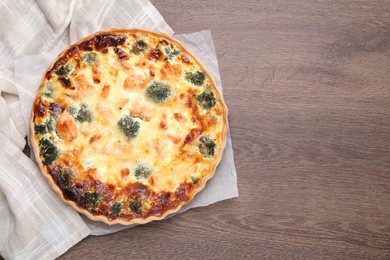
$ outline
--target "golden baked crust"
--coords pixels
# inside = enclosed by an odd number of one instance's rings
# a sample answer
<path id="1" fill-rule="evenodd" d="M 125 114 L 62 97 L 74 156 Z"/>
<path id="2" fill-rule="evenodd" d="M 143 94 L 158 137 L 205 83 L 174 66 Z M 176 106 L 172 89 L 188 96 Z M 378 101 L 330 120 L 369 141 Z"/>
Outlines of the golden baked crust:
<path id="1" fill-rule="evenodd" d="M 227 121 L 227 109 L 211 75 L 200 61 L 178 41 L 164 34 L 135 28 L 131 29 L 113 29 L 93 34 L 72 45 L 59 55 L 44 75 L 33 105 L 30 126 L 32 146 L 40 169 L 50 184 L 65 202 L 91 219 L 109 224 L 142 224 L 155 220 L 160 220 L 177 211 L 205 187 L 206 183 L 213 175 L 222 156 L 226 141 Z"/>

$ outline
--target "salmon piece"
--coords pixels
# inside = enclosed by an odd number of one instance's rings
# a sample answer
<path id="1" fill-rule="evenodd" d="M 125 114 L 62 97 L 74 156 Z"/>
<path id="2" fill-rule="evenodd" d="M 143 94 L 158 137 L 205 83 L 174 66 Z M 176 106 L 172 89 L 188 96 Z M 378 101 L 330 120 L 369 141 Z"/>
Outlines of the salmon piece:
<path id="1" fill-rule="evenodd" d="M 80 96 L 79 92 L 75 89 L 71 90 L 67 90 L 65 93 L 71 97 L 75 99 L 81 98 L 80 97 Z"/>
<path id="2" fill-rule="evenodd" d="M 63 113 L 62 113 L 57 123 L 56 128 L 57 132 L 61 138 L 69 142 L 71 142 L 75 139 L 76 139 L 78 135 L 78 131 L 77 126 L 73 118 L 66 112 L 65 112 Z"/>
<path id="3" fill-rule="evenodd" d="M 100 64 L 97 62 L 95 62 L 92 66 L 92 70 L 94 74 L 98 75 L 102 73 L 102 70 Z"/>
<path id="4" fill-rule="evenodd" d="M 149 73 L 151 77 L 154 77 L 155 76 L 155 72 L 154 67 L 155 66 L 151 65 L 149 67 Z"/>
<path id="5" fill-rule="evenodd" d="M 222 113 L 222 111 L 220 107 L 217 107 L 214 109 L 216 114 L 219 115 L 223 114 Z"/>
<path id="6" fill-rule="evenodd" d="M 88 176 L 88 177 L 93 179 L 96 178 L 97 170 L 96 168 L 90 168 L 85 171 L 86 176 Z"/>
<path id="7" fill-rule="evenodd" d="M 167 126 L 166 121 L 162 120 L 160 123 L 160 127 L 163 129 L 167 129 Z"/>
<path id="8" fill-rule="evenodd" d="M 162 114 L 162 118 L 160 123 L 160 127 L 163 129 L 167 129 L 168 128 L 166 122 L 166 114 L 165 110 Z"/>
<path id="9" fill-rule="evenodd" d="M 181 154 L 181 158 L 185 161 L 189 161 L 193 160 L 194 156 L 194 155 L 187 152 Z"/>
<path id="10" fill-rule="evenodd" d="M 112 68 L 116 70 L 120 69 L 121 68 L 123 64 L 119 61 L 115 59 L 116 60 L 113 60 L 109 59 L 108 61 L 108 65 Z"/>
<path id="11" fill-rule="evenodd" d="M 85 137 L 85 138 L 89 138 L 93 133 L 92 133 L 94 129 L 91 128 L 90 125 L 80 125 L 78 128 L 79 133 Z"/>
<path id="12" fill-rule="evenodd" d="M 182 68 L 180 64 L 176 64 L 172 66 L 172 74 L 175 76 L 181 76 L 182 74 Z"/>
<path id="13" fill-rule="evenodd" d="M 158 139 L 154 139 L 153 142 L 153 146 L 157 153 L 157 154 L 161 155 L 162 151 L 160 140 L 157 138 Z"/>
<path id="14" fill-rule="evenodd" d="M 132 148 L 130 145 L 123 143 L 118 140 L 119 141 L 116 141 L 109 143 L 103 147 L 102 152 L 104 154 L 110 156 L 116 157 L 117 159 L 124 160 L 128 160 L 132 153 Z"/>
<path id="15" fill-rule="evenodd" d="M 82 153 L 84 148 L 82 147 L 76 147 L 74 148 L 73 149 L 71 152 L 72 154 L 73 155 L 77 157 L 78 156 Z"/>
<path id="16" fill-rule="evenodd" d="M 88 82 L 85 76 L 86 75 L 80 74 L 74 78 L 75 86 L 76 84 L 76 89 L 75 89 L 81 98 L 85 98 L 90 96 L 95 93 L 96 89 L 95 87 Z"/>
<path id="17" fill-rule="evenodd" d="M 140 88 L 142 89 L 146 87 L 150 80 L 150 78 L 145 75 L 142 75 L 133 73 L 129 73 L 127 77 L 124 82 L 124 88 L 127 89 L 136 88 Z"/>
<path id="18" fill-rule="evenodd" d="M 90 138 L 89 141 L 90 144 L 99 139 L 101 136 L 100 134 L 96 134 Z"/>
<path id="19" fill-rule="evenodd" d="M 116 106 L 120 109 L 121 109 L 128 103 L 129 99 L 128 98 L 124 98 L 122 99 L 118 102 Z"/>
<path id="20" fill-rule="evenodd" d="M 129 111 L 132 116 L 139 117 L 144 120 L 146 121 L 150 121 L 151 119 L 152 114 L 150 110 L 146 106 L 142 106 L 139 102 L 134 102 L 129 110 Z"/>
<path id="21" fill-rule="evenodd" d="M 174 144 L 178 144 L 181 140 L 180 136 L 170 133 L 167 133 L 168 139 L 169 137 Z"/>
<path id="22" fill-rule="evenodd" d="M 162 75 L 169 75 L 177 77 L 182 75 L 182 66 L 180 64 L 176 64 L 172 65 L 168 62 L 166 62 L 160 71 Z"/>
<path id="23" fill-rule="evenodd" d="M 103 99 L 107 98 L 108 94 L 109 96 L 110 89 L 110 85 L 104 85 L 104 86 L 101 92 L 101 96 Z"/>
<path id="24" fill-rule="evenodd" d="M 80 157 L 83 153 L 84 149 L 84 147 L 77 146 L 72 149 L 68 150 L 64 152 L 61 160 L 65 163 L 64 164 L 71 167 L 72 166 L 76 166 L 76 168 L 80 161 Z"/>
<path id="25" fill-rule="evenodd" d="M 127 70 L 133 70 L 133 65 L 126 60 L 122 61 L 121 60 L 121 65 Z"/>
<path id="26" fill-rule="evenodd" d="M 183 123 L 187 122 L 187 119 L 180 114 L 181 113 L 176 112 L 175 114 L 174 112 L 174 117 L 178 122 Z"/>
<path id="27" fill-rule="evenodd" d="M 122 170 L 121 168 L 121 176 L 124 177 L 128 176 L 130 172 L 131 171 L 127 168 L 123 168 Z"/>
<path id="28" fill-rule="evenodd" d="M 148 180 L 148 182 L 152 185 L 156 184 L 155 183 L 155 181 L 154 176 L 151 176 Z"/>
<path id="29" fill-rule="evenodd" d="M 61 159 L 64 164 L 69 167 L 72 167 L 74 165 L 72 161 L 70 160 L 68 159 L 70 158 L 65 157 Z"/>
<path id="30" fill-rule="evenodd" d="M 119 76 L 118 75 L 118 70 L 116 69 L 111 69 L 109 72 L 109 74 L 114 76 L 115 77 Z"/>
<path id="31" fill-rule="evenodd" d="M 139 61 L 135 62 L 135 66 L 140 67 L 144 67 L 148 64 L 147 63 L 146 59 L 140 59 Z"/>
<path id="32" fill-rule="evenodd" d="M 125 89 L 129 89 L 133 87 L 131 79 L 132 78 L 128 76 L 128 78 L 127 76 L 124 82 L 124 87 Z"/>
<path id="33" fill-rule="evenodd" d="M 112 119 L 112 115 L 113 113 L 111 109 L 109 107 L 102 104 L 100 104 L 97 109 L 100 115 L 98 118 L 104 126 L 106 126 L 110 123 Z"/>

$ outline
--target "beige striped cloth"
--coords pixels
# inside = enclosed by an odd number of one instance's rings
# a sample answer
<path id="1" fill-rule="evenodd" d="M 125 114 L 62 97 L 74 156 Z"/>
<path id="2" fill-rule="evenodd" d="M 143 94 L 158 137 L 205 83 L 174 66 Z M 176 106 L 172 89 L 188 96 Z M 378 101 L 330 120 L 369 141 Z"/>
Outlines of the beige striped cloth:
<path id="1" fill-rule="evenodd" d="M 2 0 L 0 4 L 1 25 L 0 30 L 0 178 L 0 255 L 6 259 L 53 259 L 64 253 L 75 244 L 88 235 L 91 231 L 80 216 L 72 209 L 64 204 L 54 193 L 43 178 L 34 162 L 22 153 L 27 132 L 25 119 L 22 115 L 20 102 L 15 84 L 14 73 L 14 65 L 15 59 L 23 56 L 49 52 L 54 49 L 63 48 L 78 39 L 99 30 L 114 27 L 124 27 L 139 26 L 173 34 L 172 30 L 166 23 L 159 13 L 149 1 L 140 0 L 130 1 L 99 1 L 31 0 L 26 1 L 16 0 Z"/>
<path id="2" fill-rule="evenodd" d="M 130 0 L 97 1 L 87 0 L 80 1 L 50 0 L 2 0 L 0 4 L 1 29 L 0 34 L 0 240 L 0 255 L 6 259 L 54 259 L 62 254 L 89 234 L 94 235 L 108 234 L 126 228 L 120 225 L 110 226 L 83 218 L 71 208 L 61 201 L 44 179 L 33 160 L 22 153 L 25 142 L 32 99 L 37 88 L 42 74 L 56 55 L 65 47 L 83 37 L 97 31 L 117 27 L 143 27 L 173 35 L 173 31 L 150 2 L 145 0 Z M 236 176 L 231 141 L 229 136 L 224 156 L 214 177 L 203 191 L 189 204 L 182 211 L 238 196 Z M 215 77 L 218 85 L 221 89 L 218 67 L 210 30 L 187 35 L 175 36 L 181 40 L 203 59 Z"/>

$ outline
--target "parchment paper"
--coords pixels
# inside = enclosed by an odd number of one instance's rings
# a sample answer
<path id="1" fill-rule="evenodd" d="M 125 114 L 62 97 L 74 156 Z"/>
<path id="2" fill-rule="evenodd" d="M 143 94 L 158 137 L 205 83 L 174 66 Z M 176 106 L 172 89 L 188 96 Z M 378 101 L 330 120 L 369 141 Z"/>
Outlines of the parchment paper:
<path id="1" fill-rule="evenodd" d="M 46 53 L 38 55 L 26 56 L 16 59 L 15 64 L 15 78 L 22 108 L 22 114 L 24 118 L 27 129 L 29 128 L 29 124 L 31 109 L 35 93 L 40 84 L 42 76 L 51 63 L 62 50 L 60 47 Z M 219 165 L 213 178 L 207 184 L 204 190 L 198 194 L 191 202 L 183 207 L 179 213 L 183 212 L 192 208 L 206 206 L 219 201 L 233 198 L 238 196 L 237 180 L 230 135 L 228 132 L 228 138 L 223 157 Z M 222 87 L 216 55 L 210 30 L 193 33 L 174 36 L 192 50 L 206 65 L 215 78 L 218 88 L 222 91 Z M 91 235 L 102 235 L 112 233 L 130 227 L 130 226 L 115 225 L 111 226 L 98 222 L 91 221 L 82 215 L 85 222 L 91 230 Z M 35 161 L 32 154 L 30 158 Z"/>

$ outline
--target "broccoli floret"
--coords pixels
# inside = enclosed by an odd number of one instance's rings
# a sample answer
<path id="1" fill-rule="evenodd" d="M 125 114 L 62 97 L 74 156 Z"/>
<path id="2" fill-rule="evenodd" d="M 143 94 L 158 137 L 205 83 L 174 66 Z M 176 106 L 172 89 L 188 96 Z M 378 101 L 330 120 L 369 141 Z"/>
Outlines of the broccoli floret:
<path id="1" fill-rule="evenodd" d="M 92 123 L 93 117 L 92 112 L 89 108 L 85 103 L 83 103 L 80 109 L 77 114 L 77 115 L 75 119 L 81 123 L 86 122 L 90 123 L 91 121 Z"/>
<path id="2" fill-rule="evenodd" d="M 151 169 L 143 164 L 138 164 L 134 172 L 135 177 L 138 179 L 147 178 L 149 177 L 151 173 Z"/>
<path id="3" fill-rule="evenodd" d="M 65 188 L 70 186 L 74 175 L 72 169 L 68 168 L 65 168 L 61 165 L 55 163 L 48 166 L 51 174 L 59 187 L 61 188 Z"/>
<path id="4" fill-rule="evenodd" d="M 45 123 L 39 124 L 34 124 L 34 131 L 36 135 L 39 134 L 54 133 L 55 131 L 55 126 L 57 122 L 58 118 L 58 117 L 52 114 L 50 114 L 49 119 L 44 122 Z"/>
<path id="5" fill-rule="evenodd" d="M 118 121 L 118 125 L 120 129 L 128 138 L 132 138 L 136 137 L 139 133 L 140 125 L 140 123 L 131 116 L 129 115 L 125 115 Z"/>
<path id="6" fill-rule="evenodd" d="M 85 207 L 90 210 L 97 208 L 101 201 L 101 195 L 96 192 L 92 191 L 85 191 L 81 198 L 80 197 L 79 204 L 80 206 Z"/>
<path id="7" fill-rule="evenodd" d="M 75 119 L 76 116 L 77 118 L 78 110 L 75 106 L 70 106 L 67 110 L 71 116 L 72 115 Z"/>
<path id="8" fill-rule="evenodd" d="M 204 82 L 206 78 L 204 72 L 200 71 L 195 71 L 197 72 L 186 72 L 186 74 L 185 78 L 194 85 L 197 86 L 201 86 Z"/>
<path id="9" fill-rule="evenodd" d="M 96 61 L 98 60 L 98 56 L 97 54 L 93 52 L 88 52 L 90 53 L 85 53 L 82 57 L 82 61 L 83 61 L 88 64 L 91 65 Z"/>
<path id="10" fill-rule="evenodd" d="M 146 95 L 154 101 L 158 103 L 161 103 L 165 101 L 171 95 L 171 91 L 169 86 L 161 82 L 153 81 L 151 85 L 150 84 L 146 90 Z"/>
<path id="11" fill-rule="evenodd" d="M 49 119 L 48 119 L 46 124 L 47 126 L 48 132 L 55 132 L 55 127 L 57 123 L 58 119 L 58 117 L 52 114 L 51 113 Z"/>
<path id="12" fill-rule="evenodd" d="M 130 200 L 129 203 L 129 207 L 130 211 L 135 212 L 133 213 L 139 214 L 141 211 L 141 206 L 142 206 L 140 201 L 138 201 Z"/>
<path id="13" fill-rule="evenodd" d="M 42 163 L 45 165 L 49 165 L 53 163 L 58 157 L 58 152 L 57 148 L 53 142 L 46 138 L 42 138 L 38 143 L 40 155 L 43 157 Z"/>
<path id="14" fill-rule="evenodd" d="M 46 87 L 42 94 L 43 96 L 47 98 L 51 98 L 53 97 L 54 89 L 53 84 L 50 82 L 46 84 Z"/>
<path id="15" fill-rule="evenodd" d="M 131 47 L 130 52 L 137 55 L 141 52 L 145 50 L 147 47 L 147 43 L 142 39 L 140 40 L 139 40 L 132 44 Z"/>
<path id="16" fill-rule="evenodd" d="M 195 176 L 191 176 L 191 182 L 196 185 L 197 184 L 199 183 L 200 179 L 200 178 Z"/>
<path id="17" fill-rule="evenodd" d="M 68 64 L 62 66 L 57 70 L 54 72 L 58 75 L 56 76 L 62 77 L 67 76 L 70 72 L 72 70 L 72 66 Z"/>
<path id="18" fill-rule="evenodd" d="M 122 204 L 120 202 L 116 202 L 111 206 L 110 210 L 111 214 L 115 216 L 119 216 L 121 212 Z"/>
<path id="19" fill-rule="evenodd" d="M 176 49 L 172 50 L 171 48 L 167 47 L 165 49 L 167 59 L 171 59 L 180 54 L 180 51 Z"/>
<path id="20" fill-rule="evenodd" d="M 215 144 L 214 140 L 211 139 L 207 136 L 201 136 L 199 139 L 198 148 L 201 154 L 205 157 L 212 157 L 214 156 L 216 144 Z"/>
<path id="21" fill-rule="evenodd" d="M 213 92 L 210 90 L 206 90 L 200 94 L 196 96 L 196 100 L 202 108 L 206 109 L 210 109 L 215 106 L 216 102 L 216 99 Z"/>
<path id="22" fill-rule="evenodd" d="M 47 132 L 47 128 L 46 124 L 34 124 L 34 131 L 36 135 L 39 134 L 45 134 Z"/>
<path id="23" fill-rule="evenodd" d="M 73 171 L 69 168 L 65 168 L 63 172 L 62 173 L 62 178 L 61 178 L 63 182 L 63 183 L 65 186 L 69 186 L 71 184 L 73 175 Z"/>

